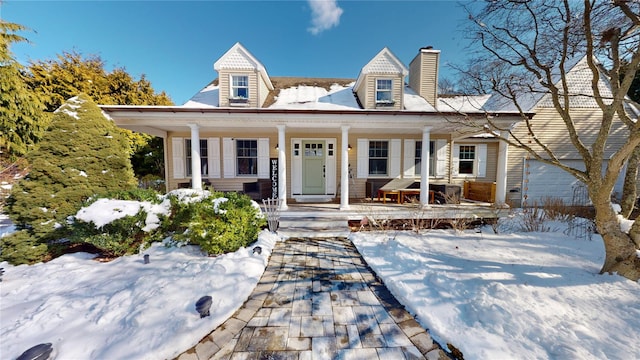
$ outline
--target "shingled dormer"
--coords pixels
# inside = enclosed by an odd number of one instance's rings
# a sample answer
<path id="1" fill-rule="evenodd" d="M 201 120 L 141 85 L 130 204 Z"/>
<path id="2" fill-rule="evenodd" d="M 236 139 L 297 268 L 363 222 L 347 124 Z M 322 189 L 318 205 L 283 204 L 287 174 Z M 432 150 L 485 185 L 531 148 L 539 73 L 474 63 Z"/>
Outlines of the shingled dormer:
<path id="1" fill-rule="evenodd" d="M 408 70 L 389 49 L 385 47 L 370 61 L 362 68 L 354 86 L 354 92 L 356 93 L 361 104 L 366 109 L 374 109 L 399 110 L 403 108 L 404 77 L 408 75 Z"/>
<path id="2" fill-rule="evenodd" d="M 219 86 L 219 106 L 224 107 L 252 107 L 256 108 L 263 107 L 269 91 L 274 89 L 266 70 L 264 66 L 245 48 L 240 43 L 236 43 L 233 47 L 226 52 L 221 58 L 214 63 L 214 69 L 218 72 Z"/>

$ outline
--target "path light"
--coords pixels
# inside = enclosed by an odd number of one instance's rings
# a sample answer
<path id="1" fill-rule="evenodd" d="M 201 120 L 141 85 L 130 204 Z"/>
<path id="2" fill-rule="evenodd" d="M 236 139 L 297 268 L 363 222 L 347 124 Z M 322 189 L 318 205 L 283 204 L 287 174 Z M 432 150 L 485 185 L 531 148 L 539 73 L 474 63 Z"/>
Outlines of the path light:
<path id="1" fill-rule="evenodd" d="M 210 314 L 209 310 L 212 303 L 212 297 L 210 296 L 202 296 L 196 303 L 196 309 L 200 315 L 200 318 L 203 318 L 210 315 Z"/>
<path id="2" fill-rule="evenodd" d="M 0 268 L 0 282 L 2 282 L 2 277 L 4 273 L 4 268 Z"/>
<path id="3" fill-rule="evenodd" d="M 259 255 L 260 255 L 262 251 L 262 248 L 259 246 L 257 246 L 253 248 L 253 254 L 257 254 L 256 253 Z"/>
<path id="4" fill-rule="evenodd" d="M 149 264 L 150 260 L 149 259 L 149 254 L 145 254 L 144 257 L 144 264 Z"/>
<path id="5" fill-rule="evenodd" d="M 53 349 L 51 343 L 45 343 L 43 344 L 39 344 L 27 350 L 19 356 L 16 360 L 44 360 L 48 359 Z"/>

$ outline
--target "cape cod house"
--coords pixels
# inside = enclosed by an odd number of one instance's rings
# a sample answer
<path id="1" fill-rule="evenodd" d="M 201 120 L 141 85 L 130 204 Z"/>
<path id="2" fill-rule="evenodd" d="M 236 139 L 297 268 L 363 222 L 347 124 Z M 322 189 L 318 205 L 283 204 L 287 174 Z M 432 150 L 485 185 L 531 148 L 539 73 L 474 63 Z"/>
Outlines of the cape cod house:
<path id="1" fill-rule="evenodd" d="M 488 115 L 501 126 L 509 127 L 522 119 L 518 111 L 488 111 L 483 107 L 489 96 L 439 98 L 437 90 L 440 51 L 428 47 L 420 49 L 408 68 L 386 47 L 364 65 L 355 80 L 270 77 L 265 66 L 238 42 L 213 64 L 218 77 L 182 106 L 101 106 L 118 126 L 164 138 L 165 147 L 166 181 L 168 190 L 186 186 L 201 189 L 203 182 L 220 191 L 244 191 L 248 184 L 269 184 L 285 210 L 289 201 L 339 201 L 341 210 L 348 209 L 351 201 L 375 196 L 380 185 L 393 179 L 406 179 L 413 183 L 422 204 L 431 202 L 429 194 L 430 184 L 461 184 L 466 180 L 495 183 L 495 202 L 504 203 L 507 196 L 508 153 L 506 144 L 488 136 L 480 136 L 478 125 L 483 123 Z"/>

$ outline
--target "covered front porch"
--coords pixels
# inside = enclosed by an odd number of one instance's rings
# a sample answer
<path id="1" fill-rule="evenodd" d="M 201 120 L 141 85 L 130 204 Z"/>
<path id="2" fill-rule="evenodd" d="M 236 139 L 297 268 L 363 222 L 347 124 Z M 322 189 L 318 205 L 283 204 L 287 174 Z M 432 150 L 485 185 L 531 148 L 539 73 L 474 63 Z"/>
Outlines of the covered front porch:
<path id="1" fill-rule="evenodd" d="M 222 191 L 242 191 L 248 183 L 271 180 L 271 196 L 280 199 L 280 211 L 287 211 L 292 203 L 313 202 L 318 207 L 323 200 L 327 207 L 354 218 L 360 217 L 368 205 L 363 201 L 378 196 L 367 189 L 371 180 L 413 179 L 416 186 L 405 192 L 415 196 L 422 208 L 433 207 L 440 217 L 444 209 L 432 204 L 430 183 L 460 185 L 466 180 L 486 179 L 495 183 L 495 202 L 502 205 L 506 200 L 507 145 L 490 136 L 473 137 L 485 132 L 486 114 L 477 114 L 471 117 L 457 113 L 432 113 L 401 111 L 326 111 L 255 109 L 229 109 L 211 108 L 102 106 L 103 110 L 121 127 L 165 138 L 165 176 L 169 190 L 185 185 L 199 190 L 205 184 Z M 509 115 L 493 121 L 506 127 L 519 119 Z M 389 204 L 375 210 L 389 213 L 402 211 L 405 207 L 395 208 Z M 470 207 L 478 207 L 478 203 L 471 203 L 451 211 L 457 214 Z M 392 216 L 404 217 L 409 216 L 401 212 Z M 468 173 L 457 173 L 460 168 Z M 424 210 L 427 215 L 434 211 Z"/>

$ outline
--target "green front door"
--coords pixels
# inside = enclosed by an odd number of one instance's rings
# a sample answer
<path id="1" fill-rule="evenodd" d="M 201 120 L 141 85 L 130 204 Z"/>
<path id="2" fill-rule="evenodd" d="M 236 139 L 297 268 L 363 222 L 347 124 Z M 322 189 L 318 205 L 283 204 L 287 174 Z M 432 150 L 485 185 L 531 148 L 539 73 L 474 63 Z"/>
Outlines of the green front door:
<path id="1" fill-rule="evenodd" d="M 303 148 L 302 157 L 303 168 L 302 171 L 302 190 L 304 195 L 321 195 L 325 194 L 325 160 L 326 150 L 325 141 L 319 141 L 307 140 L 302 143 Z"/>

